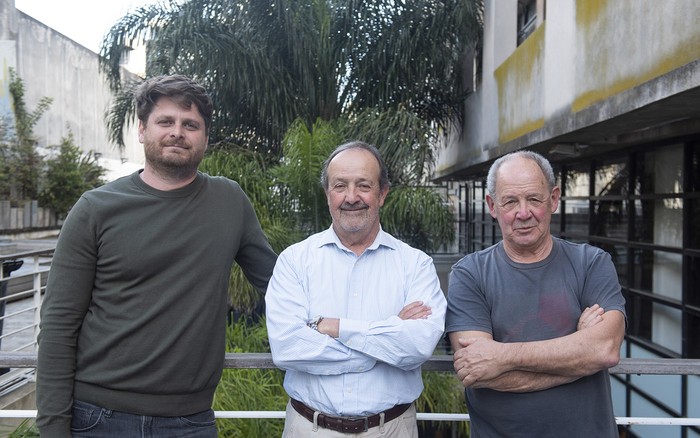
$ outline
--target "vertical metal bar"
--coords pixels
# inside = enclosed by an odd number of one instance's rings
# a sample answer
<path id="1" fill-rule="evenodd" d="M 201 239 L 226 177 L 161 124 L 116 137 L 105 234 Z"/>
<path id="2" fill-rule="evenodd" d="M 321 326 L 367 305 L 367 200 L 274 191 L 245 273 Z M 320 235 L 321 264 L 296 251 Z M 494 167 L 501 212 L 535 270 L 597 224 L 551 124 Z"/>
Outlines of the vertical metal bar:
<path id="1" fill-rule="evenodd" d="M 34 351 L 38 351 L 38 345 L 37 340 L 39 332 L 41 297 L 41 282 L 40 259 L 39 255 L 35 255 L 33 258 L 34 262 L 33 271 L 33 290 L 34 324 L 34 336 L 33 340 L 34 344 Z"/>

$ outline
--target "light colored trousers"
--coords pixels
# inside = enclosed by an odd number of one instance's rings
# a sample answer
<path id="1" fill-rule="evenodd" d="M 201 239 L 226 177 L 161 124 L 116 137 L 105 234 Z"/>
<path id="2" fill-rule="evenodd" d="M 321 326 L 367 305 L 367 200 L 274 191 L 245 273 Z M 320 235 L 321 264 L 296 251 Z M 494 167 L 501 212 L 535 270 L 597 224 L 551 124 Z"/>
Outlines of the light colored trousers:
<path id="1" fill-rule="evenodd" d="M 286 409 L 286 415 L 284 431 L 282 437 L 285 438 L 341 438 L 353 437 L 362 438 L 418 438 L 418 434 L 415 405 L 413 405 L 405 412 L 400 416 L 393 420 L 385 423 L 383 427 L 379 426 L 370 429 L 366 432 L 358 433 L 343 433 L 320 427 L 317 427 L 315 431 L 313 423 L 302 416 L 288 403 Z"/>

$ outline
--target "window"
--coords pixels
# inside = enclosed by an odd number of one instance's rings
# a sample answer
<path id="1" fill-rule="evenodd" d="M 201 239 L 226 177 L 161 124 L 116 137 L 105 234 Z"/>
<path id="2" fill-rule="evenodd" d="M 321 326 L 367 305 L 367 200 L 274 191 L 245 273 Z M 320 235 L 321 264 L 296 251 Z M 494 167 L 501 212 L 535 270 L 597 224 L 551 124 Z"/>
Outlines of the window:
<path id="1" fill-rule="evenodd" d="M 628 210 L 629 203 L 627 199 L 629 174 L 625 156 L 602 163 L 595 166 L 593 172 L 593 196 L 590 234 L 608 239 L 626 240 L 629 215 Z"/>
<path id="2" fill-rule="evenodd" d="M 563 222 L 561 228 L 561 236 L 567 239 L 572 240 L 587 238 L 589 231 L 590 178 L 588 165 L 578 165 L 566 168 L 563 172 L 556 172 L 561 175 L 561 180 L 558 184 L 561 190 L 562 195 L 558 212 L 563 215 Z"/>
<path id="3" fill-rule="evenodd" d="M 537 0 L 519 0 L 518 3 L 517 30 L 517 45 L 519 45 L 535 30 L 537 23 Z"/>
<path id="4" fill-rule="evenodd" d="M 468 185 L 471 189 L 469 195 L 470 214 L 468 227 L 469 231 L 468 243 L 466 246 L 468 252 L 474 252 L 488 247 L 496 243 L 501 240 L 500 228 L 499 228 L 496 220 L 494 220 L 490 214 L 485 198 L 486 192 L 486 180 L 477 180 Z"/>

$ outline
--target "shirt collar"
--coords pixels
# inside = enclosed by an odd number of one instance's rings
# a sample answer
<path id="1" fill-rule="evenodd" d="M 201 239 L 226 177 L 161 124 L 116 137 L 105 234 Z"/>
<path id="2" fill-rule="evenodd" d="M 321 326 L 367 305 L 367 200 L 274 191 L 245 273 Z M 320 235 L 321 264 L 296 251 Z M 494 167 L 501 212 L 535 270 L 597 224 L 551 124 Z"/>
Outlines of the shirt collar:
<path id="1" fill-rule="evenodd" d="M 344 246 L 335 232 L 332 225 L 328 229 L 320 233 L 318 241 L 318 247 L 320 247 L 331 244 L 335 244 L 339 248 L 350 251 Z M 397 249 L 396 242 L 388 233 L 384 232 L 380 225 L 380 229 L 372 244 L 367 249 L 367 251 L 378 249 L 381 245 L 391 249 Z"/>

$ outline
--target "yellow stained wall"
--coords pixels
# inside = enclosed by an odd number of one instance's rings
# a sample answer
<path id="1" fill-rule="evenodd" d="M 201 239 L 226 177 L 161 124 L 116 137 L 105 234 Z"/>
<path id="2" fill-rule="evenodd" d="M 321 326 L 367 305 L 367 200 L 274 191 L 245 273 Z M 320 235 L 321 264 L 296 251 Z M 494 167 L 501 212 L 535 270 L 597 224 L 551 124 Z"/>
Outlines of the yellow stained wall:
<path id="1" fill-rule="evenodd" d="M 581 41 L 577 48 L 582 52 L 577 65 L 577 83 L 586 84 L 578 92 L 571 109 L 575 113 L 593 104 L 667 73 L 688 63 L 700 58 L 700 2 L 695 0 L 577 0 L 576 5 L 577 38 Z"/>
<path id="2" fill-rule="evenodd" d="M 557 108 L 556 112 L 576 113 L 598 102 L 635 87 L 700 58 L 700 0 L 575 0 L 575 29 L 567 35 L 546 35 L 546 21 L 557 20 L 557 16 L 547 16 L 545 22 L 494 71 L 498 94 L 498 141 L 502 144 L 543 127 L 552 114 L 545 114 L 544 88 L 548 86 L 544 78 L 545 63 L 557 63 L 557 52 L 547 50 L 546 41 L 551 38 L 568 38 L 570 50 L 575 51 L 573 70 L 561 69 L 574 75 L 573 89 L 556 91 L 570 95 L 568 108 Z"/>
<path id="3" fill-rule="evenodd" d="M 544 83 L 543 73 L 544 59 L 544 41 L 546 22 L 535 30 L 517 49 L 513 54 L 496 69 L 494 76 L 497 83 L 499 112 L 499 143 L 503 143 L 540 128 L 544 125 L 544 116 L 542 87 Z"/>

